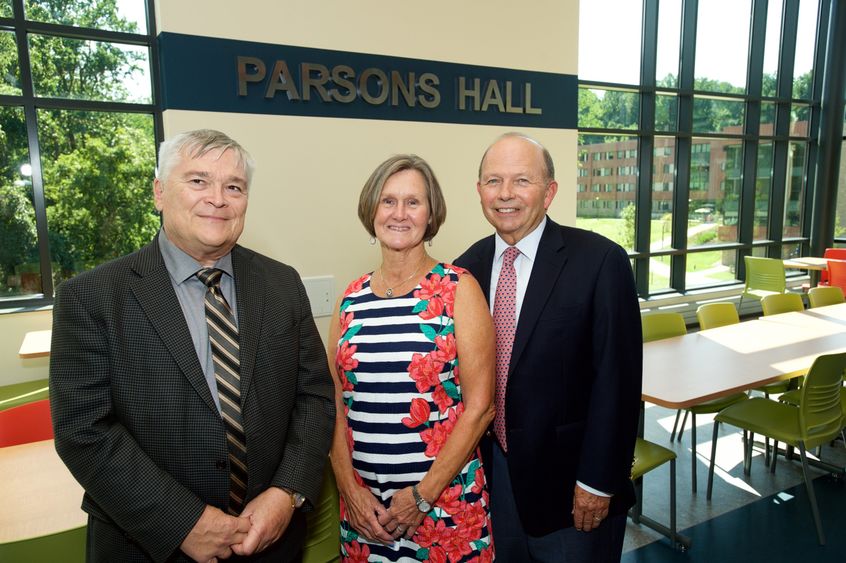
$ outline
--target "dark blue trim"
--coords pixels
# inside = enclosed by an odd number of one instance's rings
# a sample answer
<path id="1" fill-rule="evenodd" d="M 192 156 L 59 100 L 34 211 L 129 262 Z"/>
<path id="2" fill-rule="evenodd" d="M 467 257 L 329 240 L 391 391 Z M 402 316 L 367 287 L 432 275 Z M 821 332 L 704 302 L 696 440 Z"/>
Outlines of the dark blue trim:
<path id="1" fill-rule="evenodd" d="M 577 76 L 571 75 L 477 66 L 397 57 L 212 38 L 164 32 L 158 36 L 161 71 L 163 108 L 201 111 L 432 122 L 573 129 L 577 128 Z M 356 98 L 352 102 L 324 101 L 313 87 L 310 100 L 290 100 L 284 91 L 277 91 L 271 99 L 264 98 L 276 60 L 284 60 L 293 77 L 297 91 L 302 96 L 299 73 L 301 63 L 318 64 L 330 69 L 343 64 L 354 69 L 356 82 L 364 69 L 377 68 L 390 77 L 393 70 L 405 76 L 413 72 L 418 79 L 423 72 L 437 75 L 440 104 L 429 110 L 416 101 L 414 107 L 408 107 L 400 94 L 398 106 L 391 105 L 391 95 L 385 103 L 375 105 L 365 101 L 356 87 Z M 469 87 L 475 79 L 480 79 L 480 98 L 484 98 L 488 82 L 495 80 L 505 103 L 507 80 L 512 83 L 512 107 L 525 109 L 525 84 L 531 84 L 531 108 L 541 108 L 541 114 L 499 112 L 494 104 L 485 111 L 459 110 L 458 90 L 459 78 L 464 76 Z M 239 95 L 237 60 L 238 56 L 259 58 L 267 68 L 264 81 L 248 84 L 246 96 Z M 375 76 L 366 83 L 375 94 L 379 86 Z M 416 95 L 426 96 L 419 87 Z M 465 98 L 469 107 L 472 98 Z"/>

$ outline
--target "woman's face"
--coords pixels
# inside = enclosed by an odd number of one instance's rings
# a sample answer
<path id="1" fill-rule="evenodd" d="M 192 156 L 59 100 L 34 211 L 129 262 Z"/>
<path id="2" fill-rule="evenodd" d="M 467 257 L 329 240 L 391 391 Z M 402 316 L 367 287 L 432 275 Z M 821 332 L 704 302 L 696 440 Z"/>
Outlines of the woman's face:
<path id="1" fill-rule="evenodd" d="M 406 250 L 422 244 L 429 220 L 430 212 L 426 195 L 425 181 L 421 173 L 416 170 L 411 169 L 398 172 L 389 177 L 383 186 L 374 219 L 374 228 L 376 236 L 382 245 L 393 250 Z"/>

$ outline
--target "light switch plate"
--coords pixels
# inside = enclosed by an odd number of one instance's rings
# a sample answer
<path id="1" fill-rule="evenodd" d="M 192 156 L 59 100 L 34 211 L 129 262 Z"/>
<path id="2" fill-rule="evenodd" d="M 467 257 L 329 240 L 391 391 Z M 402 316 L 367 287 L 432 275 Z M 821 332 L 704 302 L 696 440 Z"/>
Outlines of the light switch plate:
<path id="1" fill-rule="evenodd" d="M 335 300 L 334 291 L 334 276 L 315 276 L 302 278 L 310 303 L 313 317 L 320 317 L 331 316 Z"/>

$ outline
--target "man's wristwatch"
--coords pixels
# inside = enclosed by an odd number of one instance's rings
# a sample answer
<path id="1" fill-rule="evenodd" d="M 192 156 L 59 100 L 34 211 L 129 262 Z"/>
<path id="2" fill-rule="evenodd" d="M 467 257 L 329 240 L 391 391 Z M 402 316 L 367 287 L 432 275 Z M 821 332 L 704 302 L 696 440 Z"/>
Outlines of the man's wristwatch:
<path id="1" fill-rule="evenodd" d="M 302 507 L 305 502 L 306 498 L 301 494 L 290 489 L 286 488 L 281 488 L 290 495 L 291 501 L 291 508 L 295 510 L 298 508 Z"/>
<path id="2" fill-rule="evenodd" d="M 432 508 L 431 504 L 423 498 L 419 492 L 416 484 L 412 486 L 412 494 L 417 507 L 419 511 L 425 514 L 430 512 Z"/>

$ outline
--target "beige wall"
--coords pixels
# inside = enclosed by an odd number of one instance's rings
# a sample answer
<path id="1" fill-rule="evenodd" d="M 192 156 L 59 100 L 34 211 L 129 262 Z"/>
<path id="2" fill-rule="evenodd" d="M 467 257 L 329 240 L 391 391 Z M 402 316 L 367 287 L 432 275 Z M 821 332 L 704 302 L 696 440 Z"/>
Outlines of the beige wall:
<path id="1" fill-rule="evenodd" d="M 483 150 L 496 136 L 512 128 L 447 124 L 172 111 L 164 112 L 165 136 L 189 129 L 208 127 L 223 130 L 243 144 L 255 157 L 257 167 L 242 244 L 297 267 L 302 276 L 334 275 L 336 296 L 352 278 L 379 266 L 378 248 L 368 245 L 368 236 L 357 220 L 356 207 L 360 188 L 374 167 L 392 153 L 413 152 L 428 160 L 438 176 L 448 203 L 448 219 L 429 251 L 437 259 L 452 260 L 474 241 L 493 231 L 482 217 L 475 188 L 476 170 Z M 576 74 L 578 0 L 534 0 L 517 5 L 500 0 L 459 2 L 436 0 L 422 5 L 383 0 L 360 2 L 299 2 L 204 0 L 156 1 L 158 30 L 170 32 L 519 69 Z M 576 131 L 526 129 L 549 148 L 555 159 L 560 188 L 549 214 L 560 223 L 575 223 Z M 0 384 L 46 377 L 46 361 L 16 359 L 17 349 L 26 331 L 49 327 L 49 313 L 29 318 L 29 314 L 0 316 L 0 330 L 12 348 L 0 356 Z M 318 325 L 325 338 L 329 318 L 319 318 Z M 7 364 L 11 353 L 16 362 Z"/>

